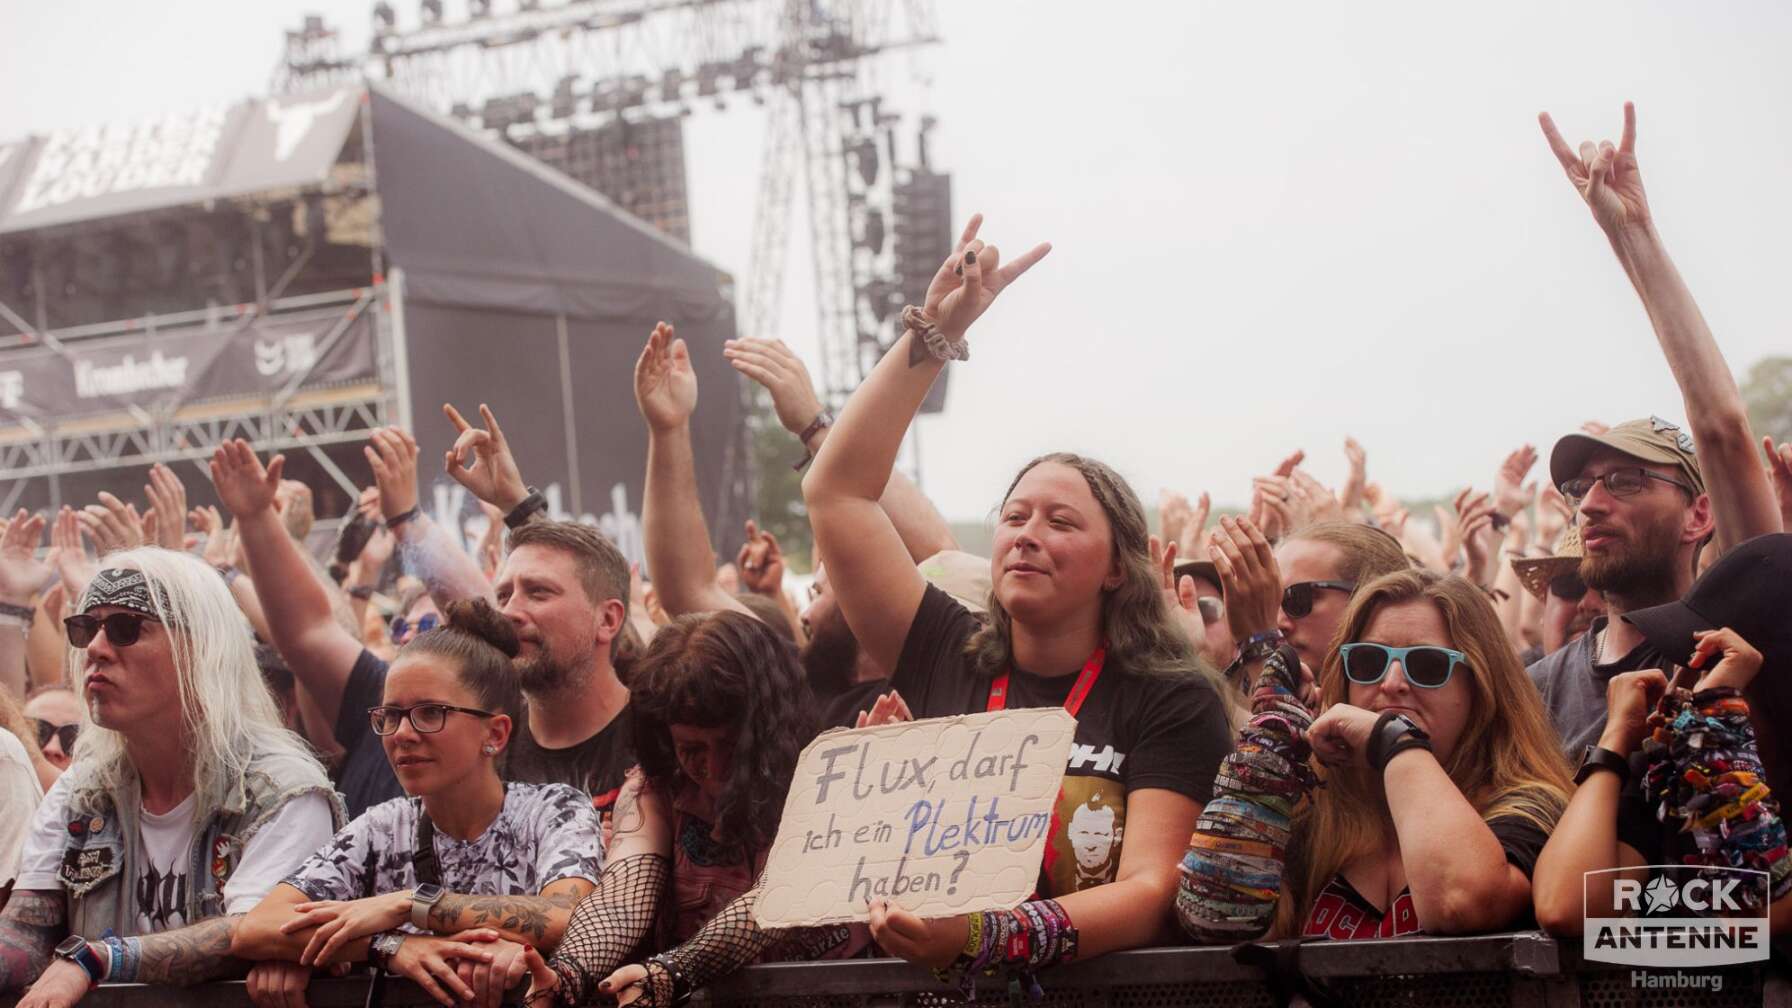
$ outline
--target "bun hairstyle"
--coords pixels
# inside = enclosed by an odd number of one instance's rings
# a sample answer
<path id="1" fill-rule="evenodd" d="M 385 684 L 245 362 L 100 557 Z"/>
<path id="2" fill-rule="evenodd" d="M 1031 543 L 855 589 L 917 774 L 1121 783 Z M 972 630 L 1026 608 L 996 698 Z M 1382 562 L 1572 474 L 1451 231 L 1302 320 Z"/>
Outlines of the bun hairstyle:
<path id="1" fill-rule="evenodd" d="M 401 648 L 395 661 L 421 657 L 435 657 L 451 663 L 457 668 L 459 682 L 478 697 L 481 708 L 498 713 L 507 713 L 515 707 L 515 676 L 510 662 L 520 652 L 520 642 L 513 623 L 482 598 L 452 601 L 444 609 L 445 622 L 418 636 Z"/>

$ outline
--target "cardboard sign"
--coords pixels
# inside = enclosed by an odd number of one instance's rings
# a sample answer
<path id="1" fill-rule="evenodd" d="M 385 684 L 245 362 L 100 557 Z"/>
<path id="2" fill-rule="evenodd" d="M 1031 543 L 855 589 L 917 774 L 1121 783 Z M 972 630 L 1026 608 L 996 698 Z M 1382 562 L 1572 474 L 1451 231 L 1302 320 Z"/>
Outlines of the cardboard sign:
<path id="1" fill-rule="evenodd" d="M 754 915 L 761 927 L 780 927 L 867 920 L 869 899 L 884 899 L 926 918 L 1017 906 L 1034 890 L 1076 722 L 1060 707 L 999 711 L 822 734 L 801 753 Z"/>

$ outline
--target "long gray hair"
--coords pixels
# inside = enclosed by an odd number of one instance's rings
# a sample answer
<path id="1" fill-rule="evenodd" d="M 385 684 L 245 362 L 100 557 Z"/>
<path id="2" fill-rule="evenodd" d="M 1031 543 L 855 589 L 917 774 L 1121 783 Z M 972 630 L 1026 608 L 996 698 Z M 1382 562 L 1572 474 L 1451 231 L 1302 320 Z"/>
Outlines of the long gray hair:
<path id="1" fill-rule="evenodd" d="M 315 762 L 307 743 L 284 727 L 278 708 L 258 672 L 251 628 L 222 579 L 209 566 L 189 555 L 156 547 L 141 547 L 105 556 L 104 567 L 140 570 L 151 587 L 151 606 L 168 632 L 183 712 L 183 730 L 190 741 L 197 820 L 202 822 L 219 807 L 244 801 L 245 771 L 254 753 L 291 755 Z M 97 786 L 115 791 L 134 778 L 121 733 L 93 724 L 87 716 L 73 755 Z M 81 669 L 84 659 L 79 650 L 71 653 L 71 668 Z M 85 682 L 76 677 L 84 694 Z"/>

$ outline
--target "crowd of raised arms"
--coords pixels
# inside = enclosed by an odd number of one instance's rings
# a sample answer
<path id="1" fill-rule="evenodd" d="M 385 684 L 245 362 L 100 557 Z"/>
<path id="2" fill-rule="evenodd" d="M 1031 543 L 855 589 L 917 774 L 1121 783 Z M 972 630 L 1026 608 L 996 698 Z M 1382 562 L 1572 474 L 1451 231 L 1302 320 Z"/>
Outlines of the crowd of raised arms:
<path id="1" fill-rule="evenodd" d="M 918 487 L 893 470 L 907 428 L 941 368 L 966 359 L 975 322 L 1048 254 L 1047 244 L 1004 258 L 973 216 L 896 343 L 831 421 L 798 358 L 778 341 L 730 340 L 722 351 L 738 373 L 762 386 L 811 459 L 801 483 L 817 559 L 807 600 L 787 592 L 779 542 L 751 524 L 735 562 L 718 567 L 699 499 L 690 424 L 699 396 L 688 347 L 662 322 L 635 364 L 635 396 L 649 436 L 643 512 L 647 581 L 594 526 L 550 519 L 491 411 L 442 410 L 459 435 L 441 466 L 483 504 L 493 529 L 473 552 L 419 509 L 417 441 L 402 428 L 373 430 L 365 451 L 373 473 L 327 568 L 303 549 L 312 496 L 240 439 L 217 448 L 209 473 L 223 509 L 192 509 L 173 470 L 153 468 L 143 510 L 110 493 L 84 508 L 11 516 L 0 539 L 0 880 L 13 879 L 0 921 L 0 990 L 31 1006 L 73 1006 L 97 983 L 184 984 L 243 975 L 258 1005 L 301 1005 L 311 976 L 375 967 L 412 979 L 443 1004 L 488 1004 L 526 983 L 530 1003 L 667 1005 L 751 962 L 888 955 L 928 968 L 967 993 L 981 977 L 1050 979 L 1053 964 L 1141 946 L 1581 928 L 1584 872 L 1668 863 L 1766 871 L 1773 931 L 1792 921 L 1792 864 L 1775 794 L 1792 785 L 1792 534 L 1792 446 L 1755 442 L 1734 378 L 1649 216 L 1626 105 L 1621 140 L 1569 147 L 1544 115 L 1544 136 L 1639 294 L 1683 399 L 1684 426 L 1656 417 L 1566 430 L 1544 458 L 1529 444 L 1475 472 L 1436 532 L 1367 478 L 1365 450 L 1348 440 L 1349 482 L 1334 491 L 1308 475 L 1298 450 L 1253 483 L 1248 512 L 1209 520 L 1208 497 L 1163 496 L 1157 532 L 1126 480 L 1100 461 L 1060 452 L 1022 464 L 996 509 L 991 557 L 969 557 Z M 1015 909 L 928 920 L 879 898 L 864 925 L 761 929 L 752 910 L 800 752 L 819 732 L 1000 708 L 1071 707 L 1077 727 L 1033 898 Z"/>

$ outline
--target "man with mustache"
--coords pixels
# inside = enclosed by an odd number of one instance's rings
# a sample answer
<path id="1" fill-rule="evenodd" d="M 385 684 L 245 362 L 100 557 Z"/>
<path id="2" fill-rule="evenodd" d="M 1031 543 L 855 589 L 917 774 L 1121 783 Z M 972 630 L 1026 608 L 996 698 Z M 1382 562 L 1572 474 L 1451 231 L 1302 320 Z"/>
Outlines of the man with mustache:
<path id="1" fill-rule="evenodd" d="M 1658 654 L 1624 614 L 1680 598 L 1691 586 L 1702 549 L 1722 552 L 1757 535 L 1780 530 L 1778 508 L 1757 456 L 1746 409 L 1729 367 L 1655 228 L 1636 160 L 1636 111 L 1626 102 L 1620 143 L 1567 145 L 1546 112 L 1539 119 L 1548 144 L 1605 235 L 1641 299 L 1682 395 L 1691 433 L 1657 417 L 1626 422 L 1608 430 L 1567 435 L 1556 444 L 1550 459 L 1551 476 L 1576 510 L 1584 551 L 1579 571 L 1587 586 L 1603 594 L 1609 615 L 1595 620 L 1587 634 L 1529 667 L 1572 761 L 1589 755 L 1605 724 L 1607 683 L 1618 673 L 1642 669 L 1672 670 L 1692 656 Z"/>

